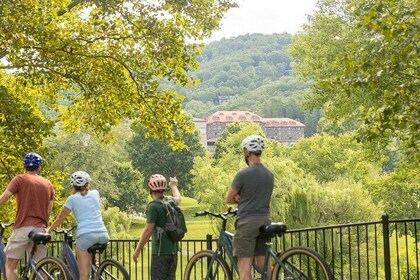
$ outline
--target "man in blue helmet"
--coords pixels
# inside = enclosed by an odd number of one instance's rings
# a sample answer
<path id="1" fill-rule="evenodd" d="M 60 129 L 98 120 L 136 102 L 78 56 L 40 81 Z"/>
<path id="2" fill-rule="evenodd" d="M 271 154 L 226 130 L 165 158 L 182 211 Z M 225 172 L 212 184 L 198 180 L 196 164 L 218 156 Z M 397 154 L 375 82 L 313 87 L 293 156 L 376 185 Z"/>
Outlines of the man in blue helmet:
<path id="1" fill-rule="evenodd" d="M 26 172 L 16 176 L 11 180 L 6 189 L 0 197 L 0 205 L 4 204 L 13 194 L 16 199 L 17 209 L 13 232 L 11 236 L 8 240 L 7 245 L 4 251 L 6 255 L 6 276 L 8 280 L 18 280 L 17 268 L 18 261 L 24 256 L 25 251 L 29 253 L 33 242 L 27 236 L 33 230 L 45 231 L 52 208 L 52 203 L 54 196 L 54 190 L 51 182 L 39 175 L 41 169 L 42 157 L 32 152 L 25 155 L 23 163 Z M 45 245 L 38 245 L 34 259 L 38 260 L 46 256 L 47 249 Z"/>

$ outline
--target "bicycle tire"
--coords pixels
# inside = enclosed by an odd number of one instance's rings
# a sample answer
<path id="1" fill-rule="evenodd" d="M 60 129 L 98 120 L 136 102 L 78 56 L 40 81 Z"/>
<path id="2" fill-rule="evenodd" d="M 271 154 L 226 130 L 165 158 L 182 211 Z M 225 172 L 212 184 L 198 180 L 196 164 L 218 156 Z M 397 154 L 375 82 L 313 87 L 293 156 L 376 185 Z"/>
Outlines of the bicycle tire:
<path id="1" fill-rule="evenodd" d="M 198 252 L 191 257 L 186 266 L 184 274 L 184 280 L 204 280 L 232 280 L 232 274 L 230 269 L 226 261 L 220 256 L 216 256 L 215 260 L 211 269 L 212 273 L 211 278 L 205 278 L 208 272 L 209 268 L 207 264 L 208 260 L 213 256 L 215 252 L 210 250 L 204 250 Z"/>
<path id="2" fill-rule="evenodd" d="M 98 268 L 97 274 L 95 278 L 97 280 L 108 279 L 129 280 L 129 274 L 125 268 L 121 263 L 116 260 L 112 259 L 104 259 L 100 264 Z"/>
<path id="3" fill-rule="evenodd" d="M 306 247 L 294 247 L 287 250 L 280 254 L 280 259 L 283 264 L 290 270 L 295 274 L 295 276 L 291 275 L 280 265 L 276 263 L 273 269 L 272 279 L 274 280 L 285 279 L 305 279 L 328 280 L 333 280 L 334 278 L 331 270 L 324 258 L 320 254 L 314 250 Z"/>
<path id="4" fill-rule="evenodd" d="M 53 257 L 45 257 L 38 262 L 35 267 L 36 271 L 41 272 L 46 272 L 48 277 L 45 279 L 56 280 L 70 280 L 72 279 L 70 273 L 68 269 L 63 261 L 57 258 Z M 35 273 L 31 273 L 29 280 L 35 280 L 37 279 Z"/>

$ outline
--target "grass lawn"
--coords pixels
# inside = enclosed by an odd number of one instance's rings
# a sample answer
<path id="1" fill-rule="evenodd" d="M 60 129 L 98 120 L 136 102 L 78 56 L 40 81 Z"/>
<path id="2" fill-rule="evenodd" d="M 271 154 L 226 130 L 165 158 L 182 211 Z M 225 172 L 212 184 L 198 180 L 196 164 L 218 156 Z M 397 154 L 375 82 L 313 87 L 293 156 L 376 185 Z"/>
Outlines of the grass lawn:
<path id="1" fill-rule="evenodd" d="M 186 197 L 182 197 L 182 201 L 180 207 L 183 211 L 186 220 L 187 226 L 188 231 L 183 239 L 205 239 L 208 233 L 214 234 L 211 221 L 209 217 L 194 217 L 195 213 L 202 210 L 195 199 L 190 198 Z M 132 219 L 131 224 L 130 230 L 129 234 L 135 239 L 139 238 L 142 232 L 146 222 L 145 219 L 138 218 L 140 219 Z"/>

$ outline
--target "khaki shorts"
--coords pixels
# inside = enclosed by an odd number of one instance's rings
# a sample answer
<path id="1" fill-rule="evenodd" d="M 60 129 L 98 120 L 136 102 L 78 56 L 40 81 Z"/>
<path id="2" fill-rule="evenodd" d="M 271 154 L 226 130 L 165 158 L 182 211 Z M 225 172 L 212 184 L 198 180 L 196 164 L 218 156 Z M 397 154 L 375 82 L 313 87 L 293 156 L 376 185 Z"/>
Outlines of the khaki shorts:
<path id="1" fill-rule="evenodd" d="M 247 257 L 260 256 L 265 255 L 266 244 L 267 238 L 263 238 L 259 237 L 260 234 L 259 229 L 261 226 L 266 225 L 271 223 L 270 217 L 266 216 L 251 216 L 249 217 L 245 217 L 240 219 L 235 222 L 235 231 L 233 241 L 233 252 L 234 256 L 239 257 Z"/>
<path id="2" fill-rule="evenodd" d="M 28 236 L 29 232 L 36 228 L 31 226 L 26 226 L 14 230 L 12 234 L 8 240 L 4 252 L 7 258 L 12 259 L 19 260 L 24 256 L 25 250 L 29 256 L 32 249 L 33 244 L 32 240 Z M 36 252 L 34 256 L 34 260 L 38 261 L 39 260 L 46 256 L 47 250 L 47 246 L 41 244 L 36 246 Z M 44 228 L 37 228 L 41 232 L 46 232 Z"/>

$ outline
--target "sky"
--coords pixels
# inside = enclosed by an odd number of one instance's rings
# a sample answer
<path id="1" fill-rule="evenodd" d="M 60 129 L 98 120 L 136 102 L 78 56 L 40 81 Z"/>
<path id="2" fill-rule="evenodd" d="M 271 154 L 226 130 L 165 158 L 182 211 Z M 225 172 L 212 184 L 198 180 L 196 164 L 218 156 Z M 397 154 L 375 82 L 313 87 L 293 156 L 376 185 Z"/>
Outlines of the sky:
<path id="1" fill-rule="evenodd" d="M 250 33 L 258 33 L 269 34 L 286 32 L 292 34 L 296 33 L 300 29 L 301 25 L 307 22 L 307 14 L 313 14 L 317 0 L 235 0 L 239 7 L 230 9 L 221 22 L 222 25 L 220 30 L 215 31 L 209 39 L 209 42 L 219 40 L 223 38 L 227 38 Z"/>

